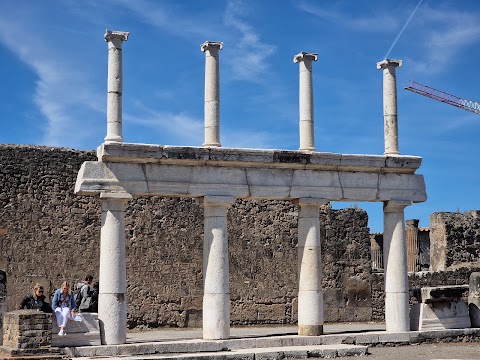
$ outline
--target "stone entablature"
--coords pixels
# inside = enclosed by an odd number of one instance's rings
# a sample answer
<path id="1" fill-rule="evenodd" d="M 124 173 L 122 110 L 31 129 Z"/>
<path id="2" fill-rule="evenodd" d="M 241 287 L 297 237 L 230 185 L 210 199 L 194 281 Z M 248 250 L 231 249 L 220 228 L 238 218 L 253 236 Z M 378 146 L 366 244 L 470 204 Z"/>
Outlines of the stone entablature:
<path id="1" fill-rule="evenodd" d="M 183 147 L 120 143 L 104 143 L 97 150 L 98 162 L 85 162 L 80 170 L 75 192 L 84 195 L 91 195 L 103 193 L 128 193 L 135 196 L 148 195 L 200 197 L 206 195 L 226 195 L 241 198 L 294 199 L 304 197 L 322 198 L 332 201 L 375 201 L 404 200 L 414 202 L 426 202 L 426 193 L 423 175 L 415 174 L 421 163 L 421 158 L 412 156 L 352 155 L 328 153 L 308 153 L 295 151 Z"/>

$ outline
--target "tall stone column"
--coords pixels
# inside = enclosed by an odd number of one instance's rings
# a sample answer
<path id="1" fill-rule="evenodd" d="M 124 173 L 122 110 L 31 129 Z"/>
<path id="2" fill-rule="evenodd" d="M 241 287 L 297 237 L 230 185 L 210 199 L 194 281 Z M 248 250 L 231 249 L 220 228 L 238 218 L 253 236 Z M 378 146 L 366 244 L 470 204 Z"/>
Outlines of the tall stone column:
<path id="1" fill-rule="evenodd" d="M 397 331 L 410 331 L 409 308 L 409 290 L 407 265 L 406 242 L 404 219 L 404 208 L 412 204 L 412 201 L 403 201 L 391 200 L 384 203 L 384 230 L 383 241 L 385 289 L 385 311 L 386 331 L 394 332 Z"/>
<path id="2" fill-rule="evenodd" d="M 126 278 L 126 262 L 124 209 L 127 202 L 132 196 L 126 193 L 105 194 L 101 193 L 100 197 L 102 206 L 102 218 L 100 248 L 99 293 L 99 299 L 98 316 L 100 324 L 101 334 L 101 342 L 108 345 L 123 344 L 126 342 Z"/>
<path id="3" fill-rule="evenodd" d="M 107 109 L 107 134 L 103 141 L 107 142 L 123 142 L 122 129 L 122 49 L 123 41 L 127 41 L 130 32 L 125 32 L 106 30 L 104 37 L 106 42 L 108 42 L 108 86 Z"/>
<path id="4" fill-rule="evenodd" d="M 384 131 L 385 155 L 399 155 L 398 136 L 397 102 L 396 72 L 396 68 L 402 66 L 402 60 L 386 59 L 377 63 L 377 69 L 383 69 L 383 98 L 384 120 Z"/>
<path id="5" fill-rule="evenodd" d="M 203 260 L 203 283 L 204 287 L 203 308 L 203 339 L 226 339 L 230 337 L 230 298 L 229 275 L 229 265 L 227 223 L 227 209 L 229 205 L 235 201 L 235 197 L 225 196 L 205 196 L 202 201 L 204 212 L 204 237 Z"/>
<path id="6" fill-rule="evenodd" d="M 405 227 L 406 235 L 407 257 L 407 266 L 409 272 L 414 272 L 419 271 L 419 255 L 420 251 L 418 239 L 418 233 L 419 229 L 418 228 L 419 220 L 417 219 L 406 220 L 406 229 Z"/>
<path id="7" fill-rule="evenodd" d="M 295 201 L 299 208 L 298 227 L 298 274 L 299 282 L 298 305 L 298 335 L 307 336 L 316 336 L 322 334 L 324 321 L 323 314 L 323 294 L 322 289 L 323 267 L 321 256 L 320 225 L 319 216 L 319 207 L 328 203 L 326 199 L 302 198 Z"/>
<path id="8" fill-rule="evenodd" d="M 370 234 L 370 238 L 372 269 L 373 271 L 383 270 L 383 253 L 382 249 L 383 243 L 383 234 L 382 236 L 382 240 L 380 245 L 380 236 L 375 234 Z"/>
<path id="9" fill-rule="evenodd" d="M 207 41 L 200 45 L 201 52 L 205 52 L 206 57 L 205 70 L 205 92 L 204 115 L 205 140 L 203 146 L 220 147 L 220 133 L 219 129 L 220 125 L 220 102 L 219 79 L 219 52 L 223 47 L 223 42 L 215 42 Z"/>
<path id="10" fill-rule="evenodd" d="M 314 140 L 314 116 L 313 93 L 312 68 L 312 61 L 317 61 L 318 55 L 319 54 L 302 52 L 296 55 L 295 54 L 293 61 L 299 64 L 299 109 L 300 121 L 299 125 L 300 137 L 300 150 L 316 151 Z"/>

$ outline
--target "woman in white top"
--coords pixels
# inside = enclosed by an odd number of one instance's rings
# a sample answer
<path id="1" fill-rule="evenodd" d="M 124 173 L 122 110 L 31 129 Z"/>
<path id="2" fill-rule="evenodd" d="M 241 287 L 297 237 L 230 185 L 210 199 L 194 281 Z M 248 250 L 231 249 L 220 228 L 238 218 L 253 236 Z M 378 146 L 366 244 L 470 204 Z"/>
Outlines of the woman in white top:
<path id="1" fill-rule="evenodd" d="M 60 329 L 58 335 L 65 336 L 66 334 L 64 330 L 65 327 L 69 318 L 75 318 L 75 313 L 76 307 L 75 302 L 74 295 L 71 291 L 69 283 L 66 281 L 64 281 L 59 289 L 55 290 L 53 301 L 53 305 L 55 312 L 57 323 Z"/>

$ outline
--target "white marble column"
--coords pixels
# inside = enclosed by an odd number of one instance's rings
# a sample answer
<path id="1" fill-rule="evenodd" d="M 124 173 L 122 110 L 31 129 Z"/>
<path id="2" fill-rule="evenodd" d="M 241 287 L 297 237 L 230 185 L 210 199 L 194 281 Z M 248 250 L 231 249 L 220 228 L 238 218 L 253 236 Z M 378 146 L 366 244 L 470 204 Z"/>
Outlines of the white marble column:
<path id="1" fill-rule="evenodd" d="M 205 68 L 205 92 L 204 115 L 204 122 L 205 140 L 203 146 L 220 147 L 220 102 L 219 79 L 219 52 L 223 47 L 223 42 L 215 42 L 207 41 L 200 45 L 201 52 L 205 52 L 206 57 Z"/>
<path id="2" fill-rule="evenodd" d="M 122 129 L 122 46 L 124 41 L 127 41 L 129 33 L 125 32 L 106 30 L 104 37 L 106 42 L 108 42 L 108 86 L 107 109 L 107 134 L 103 141 L 107 142 L 123 142 Z"/>
<path id="3" fill-rule="evenodd" d="M 312 69 L 312 61 L 317 61 L 318 55 L 319 54 L 302 52 L 296 55 L 295 54 L 293 61 L 299 64 L 299 110 L 300 120 L 299 124 L 300 138 L 300 146 L 299 150 L 315 151 L 314 134 L 314 115 L 313 92 Z"/>
<path id="4" fill-rule="evenodd" d="M 99 318 L 101 333 L 101 342 L 108 345 L 123 344 L 126 342 L 126 307 L 126 255 L 124 209 L 126 204 L 132 195 L 125 193 L 102 193 L 100 196 L 102 207 L 102 217 L 100 247 L 99 296 L 98 318 Z"/>
<path id="5" fill-rule="evenodd" d="M 326 199 L 301 198 L 294 202 L 299 206 L 298 227 L 298 274 L 299 282 L 298 305 L 298 335 L 307 336 L 316 336 L 322 334 L 324 321 L 323 314 L 323 293 L 322 289 L 323 267 L 321 256 L 320 223 L 319 218 L 319 207 L 328 203 Z"/>
<path id="6" fill-rule="evenodd" d="M 406 242 L 404 212 L 404 208 L 412 204 L 412 201 L 405 201 L 391 200 L 384 203 L 384 224 L 383 243 L 385 288 L 385 313 L 386 331 L 393 332 L 410 330 L 409 310 L 409 293 Z"/>
<path id="7" fill-rule="evenodd" d="M 385 155 L 399 155 L 398 136 L 397 102 L 396 70 L 396 68 L 402 66 L 402 60 L 386 59 L 377 63 L 377 69 L 383 69 L 383 99 L 384 121 L 384 131 Z"/>
<path id="8" fill-rule="evenodd" d="M 203 283 L 204 287 L 203 306 L 203 339 L 226 339 L 230 337 L 230 298 L 229 275 L 229 260 L 227 226 L 227 209 L 229 205 L 235 201 L 235 197 L 225 196 L 205 196 L 202 201 L 204 212 L 204 237 L 203 260 Z"/>

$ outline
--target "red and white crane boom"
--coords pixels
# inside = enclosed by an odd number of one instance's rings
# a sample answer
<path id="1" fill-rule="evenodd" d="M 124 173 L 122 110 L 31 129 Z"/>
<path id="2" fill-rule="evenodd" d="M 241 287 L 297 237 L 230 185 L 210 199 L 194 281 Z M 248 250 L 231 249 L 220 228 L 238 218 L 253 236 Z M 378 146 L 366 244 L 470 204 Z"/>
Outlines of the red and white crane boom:
<path id="1" fill-rule="evenodd" d="M 480 114 L 480 103 L 471 100 L 463 99 L 454 95 L 452 95 L 425 85 L 415 82 L 412 80 L 410 84 L 404 87 L 405 90 L 408 90 L 416 93 L 433 99 L 442 102 L 446 103 L 465 110 L 470 111 L 477 114 Z"/>

